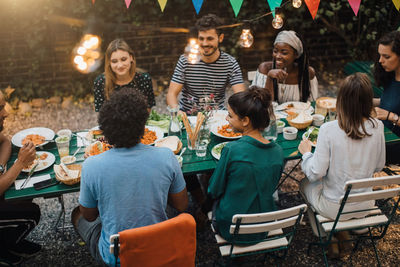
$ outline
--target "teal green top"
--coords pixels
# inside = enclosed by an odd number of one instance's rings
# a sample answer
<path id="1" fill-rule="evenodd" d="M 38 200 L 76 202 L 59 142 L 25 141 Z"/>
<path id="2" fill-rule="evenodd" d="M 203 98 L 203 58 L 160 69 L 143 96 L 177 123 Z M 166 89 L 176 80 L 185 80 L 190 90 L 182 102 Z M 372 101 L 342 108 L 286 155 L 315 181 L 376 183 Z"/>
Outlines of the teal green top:
<path id="1" fill-rule="evenodd" d="M 219 233 L 225 240 L 232 241 L 233 236 L 228 232 L 231 224 L 233 215 L 266 212 L 276 210 L 276 207 L 272 195 L 275 190 L 280 178 L 283 169 L 284 159 L 282 148 L 275 143 L 264 144 L 249 136 L 244 136 L 240 139 L 229 143 L 223 148 L 220 160 L 210 180 L 208 191 L 211 197 L 219 201 L 215 211 L 215 215 Z M 253 241 L 261 236 L 248 235 L 245 239 L 247 241 Z"/>

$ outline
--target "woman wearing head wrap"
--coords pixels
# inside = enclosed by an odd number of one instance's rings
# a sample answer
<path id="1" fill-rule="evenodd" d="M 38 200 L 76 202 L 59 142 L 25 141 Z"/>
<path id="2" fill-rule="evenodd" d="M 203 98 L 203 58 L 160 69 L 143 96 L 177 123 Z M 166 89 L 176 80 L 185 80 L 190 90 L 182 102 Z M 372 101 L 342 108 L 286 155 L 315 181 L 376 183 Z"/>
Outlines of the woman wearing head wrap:
<path id="1" fill-rule="evenodd" d="M 295 31 L 281 31 L 277 36 L 274 43 L 273 54 L 273 61 L 265 62 L 261 63 L 252 84 L 260 87 L 267 88 L 272 94 L 274 100 L 280 103 L 291 101 L 299 101 L 306 102 L 309 100 L 316 100 L 318 93 L 318 82 L 316 78 L 314 69 L 308 65 L 308 56 L 303 42 L 300 36 Z"/>

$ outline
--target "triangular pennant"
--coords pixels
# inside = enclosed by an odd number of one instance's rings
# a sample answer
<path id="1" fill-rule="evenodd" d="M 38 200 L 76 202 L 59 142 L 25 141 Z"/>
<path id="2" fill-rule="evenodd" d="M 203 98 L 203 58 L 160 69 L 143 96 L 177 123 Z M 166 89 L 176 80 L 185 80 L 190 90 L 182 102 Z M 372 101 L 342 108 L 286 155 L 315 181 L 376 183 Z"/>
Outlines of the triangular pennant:
<path id="1" fill-rule="evenodd" d="M 362 0 L 348 0 L 350 5 L 353 10 L 354 14 L 357 16 L 359 9 L 361 1 Z"/>
<path id="2" fill-rule="evenodd" d="M 158 0 L 162 13 L 163 12 L 167 2 L 167 0 Z"/>
<path id="3" fill-rule="evenodd" d="M 132 0 L 125 0 L 126 7 L 129 8 L 130 5 Z"/>
<path id="4" fill-rule="evenodd" d="M 399 12 L 400 4 L 400 0 L 392 0 L 394 5 L 395 5 L 396 8 Z"/>
<path id="5" fill-rule="evenodd" d="M 201 8 L 204 0 L 192 0 L 192 2 L 193 4 L 197 14 L 199 14 Z"/>
<path id="6" fill-rule="evenodd" d="M 278 8 L 281 6 L 282 0 L 267 0 L 269 6 L 272 13 L 273 17 L 275 17 L 275 8 L 279 7 Z"/>
<path id="7" fill-rule="evenodd" d="M 321 0 L 305 0 L 305 2 L 313 19 L 315 19 L 315 17 L 317 13 L 320 1 Z"/>
<path id="8" fill-rule="evenodd" d="M 230 0 L 230 2 L 235 14 L 235 18 L 237 16 L 241 8 L 243 1 L 244 0 Z"/>

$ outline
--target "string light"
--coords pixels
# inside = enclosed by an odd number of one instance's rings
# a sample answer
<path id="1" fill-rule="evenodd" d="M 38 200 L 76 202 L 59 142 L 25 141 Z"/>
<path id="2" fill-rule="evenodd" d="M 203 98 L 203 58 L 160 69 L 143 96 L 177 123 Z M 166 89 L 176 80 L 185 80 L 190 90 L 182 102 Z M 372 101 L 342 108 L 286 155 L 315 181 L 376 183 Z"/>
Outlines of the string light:
<path id="1" fill-rule="evenodd" d="M 254 41 L 254 38 L 252 34 L 251 33 L 250 27 L 250 23 L 245 23 L 240 36 L 239 41 L 240 46 L 246 48 L 250 48 Z"/>
<path id="2" fill-rule="evenodd" d="M 302 0 L 292 0 L 292 6 L 295 8 L 300 8 L 302 4 Z"/>
<path id="3" fill-rule="evenodd" d="M 283 19 L 281 13 L 280 15 L 280 10 L 279 8 L 275 8 L 275 16 L 273 20 L 272 21 L 272 25 L 275 29 L 279 29 L 282 28 L 283 24 Z"/>
<path id="4" fill-rule="evenodd" d="M 101 61 L 102 55 L 100 49 L 101 40 L 99 36 L 91 34 L 85 34 L 82 38 L 80 42 L 74 49 L 72 54 L 73 62 L 74 67 L 79 71 L 83 73 L 89 73 L 94 71 L 101 65 Z"/>
<path id="5" fill-rule="evenodd" d="M 186 47 L 185 46 L 184 54 L 190 64 L 195 64 L 199 62 L 200 60 L 200 54 L 199 45 L 196 38 L 190 38 L 188 43 Z"/>

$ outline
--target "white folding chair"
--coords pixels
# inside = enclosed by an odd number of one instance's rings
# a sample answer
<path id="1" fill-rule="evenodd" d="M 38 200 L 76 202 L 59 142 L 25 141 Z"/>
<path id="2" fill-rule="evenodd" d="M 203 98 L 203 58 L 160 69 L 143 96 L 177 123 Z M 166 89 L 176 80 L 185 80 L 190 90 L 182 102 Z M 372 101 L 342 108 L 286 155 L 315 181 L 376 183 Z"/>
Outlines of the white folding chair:
<path id="1" fill-rule="evenodd" d="M 348 242 L 357 241 L 353 250 L 354 253 L 362 240 L 370 240 L 374 250 L 378 266 L 380 266 L 380 262 L 377 250 L 374 242 L 384 237 L 399 204 L 400 187 L 396 187 L 400 184 L 400 175 L 376 178 L 370 178 L 348 181 L 345 187 L 346 191 L 339 201 L 341 205 L 334 220 L 325 217 L 319 214 L 311 206 L 317 226 L 319 242 L 311 243 L 308 250 L 309 254 L 312 245 L 319 245 L 322 249 L 325 265 L 328 266 L 328 262 L 326 254 L 326 249 L 330 243 L 338 242 L 332 240 L 334 234 L 343 231 L 358 231 L 359 235 L 355 235 L 355 238 L 345 241 Z M 365 202 L 371 200 L 385 200 L 375 204 L 385 205 L 387 211 L 390 206 L 389 212 L 384 213 L 381 207 L 375 206 L 369 209 L 358 209 L 344 212 L 345 205 L 349 203 Z M 377 190 L 361 193 L 352 193 L 351 189 L 361 189 L 364 188 L 374 188 Z M 354 219 L 341 220 L 342 215 Z M 321 229 L 327 233 L 326 235 L 321 234 Z M 361 213 L 363 217 L 360 218 Z"/>
<path id="2" fill-rule="evenodd" d="M 229 242 L 216 233 L 214 228 L 211 226 L 215 234 L 216 241 L 219 246 L 219 250 L 223 258 L 224 257 L 228 257 L 227 263 L 228 267 L 232 258 L 256 254 L 265 254 L 265 259 L 269 253 L 276 259 L 284 259 L 291 243 L 297 227 L 303 217 L 303 215 L 307 208 L 307 205 L 303 204 L 294 207 L 277 211 L 253 214 L 238 214 L 233 216 L 230 232 L 233 236 L 233 241 Z M 241 235 L 254 234 L 258 234 L 261 233 L 265 233 L 261 239 L 249 242 L 243 241 L 238 241 Z M 276 251 L 283 251 L 282 255 L 273 255 L 270 253 Z M 211 214 L 209 213 L 209 218 Z"/>

